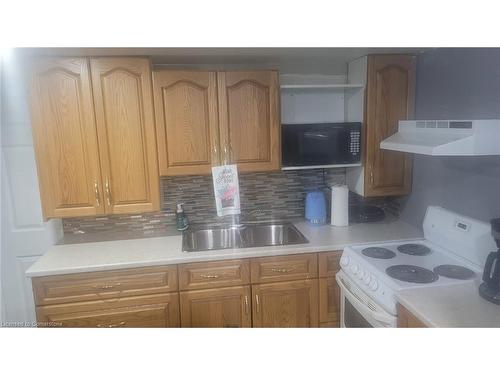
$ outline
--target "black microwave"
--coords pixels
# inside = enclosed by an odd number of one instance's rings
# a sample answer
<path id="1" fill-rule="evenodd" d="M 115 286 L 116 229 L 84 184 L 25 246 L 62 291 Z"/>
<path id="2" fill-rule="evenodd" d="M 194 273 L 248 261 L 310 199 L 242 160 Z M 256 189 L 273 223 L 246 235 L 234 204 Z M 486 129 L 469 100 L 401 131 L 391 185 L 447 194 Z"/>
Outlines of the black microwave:
<path id="1" fill-rule="evenodd" d="M 316 123 L 294 124 L 282 124 L 282 169 L 328 168 L 329 167 L 360 165 L 361 161 L 360 153 L 361 137 L 361 122 L 339 122 L 337 123 Z"/>

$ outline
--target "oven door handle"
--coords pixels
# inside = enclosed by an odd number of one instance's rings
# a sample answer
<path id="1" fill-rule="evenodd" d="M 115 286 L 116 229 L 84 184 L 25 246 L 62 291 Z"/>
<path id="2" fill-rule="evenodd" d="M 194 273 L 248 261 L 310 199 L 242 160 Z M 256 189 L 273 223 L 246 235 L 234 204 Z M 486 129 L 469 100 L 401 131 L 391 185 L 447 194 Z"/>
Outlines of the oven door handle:
<path id="1" fill-rule="evenodd" d="M 359 297 L 352 293 L 339 275 L 337 273 L 336 279 L 343 291 L 346 297 L 350 297 L 349 300 L 352 305 L 359 311 L 364 315 L 368 315 L 379 322 L 387 326 L 393 325 L 395 318 L 389 314 L 385 314 L 371 310 L 368 306 L 359 299 Z"/>

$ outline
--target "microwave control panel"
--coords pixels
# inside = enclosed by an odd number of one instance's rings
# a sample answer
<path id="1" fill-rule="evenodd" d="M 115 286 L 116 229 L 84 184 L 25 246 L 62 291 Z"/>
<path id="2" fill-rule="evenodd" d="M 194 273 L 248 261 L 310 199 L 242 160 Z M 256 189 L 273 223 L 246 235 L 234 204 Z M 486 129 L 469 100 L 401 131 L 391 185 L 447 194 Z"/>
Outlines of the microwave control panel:
<path id="1" fill-rule="evenodd" d="M 353 130 L 350 132 L 350 136 L 349 151 L 350 153 L 355 156 L 359 155 L 360 151 L 360 140 L 361 132 L 358 130 Z"/>

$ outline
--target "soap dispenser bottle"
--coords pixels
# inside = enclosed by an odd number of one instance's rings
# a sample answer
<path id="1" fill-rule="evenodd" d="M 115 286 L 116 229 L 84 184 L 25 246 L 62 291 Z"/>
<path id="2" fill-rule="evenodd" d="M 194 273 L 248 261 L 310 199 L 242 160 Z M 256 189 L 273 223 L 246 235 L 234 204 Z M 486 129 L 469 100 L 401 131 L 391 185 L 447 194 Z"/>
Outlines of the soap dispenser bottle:
<path id="1" fill-rule="evenodd" d="M 176 217 L 176 224 L 177 230 L 182 231 L 186 230 L 188 228 L 189 224 L 187 217 L 182 207 L 184 203 L 179 203 L 181 204 L 177 204 Z"/>

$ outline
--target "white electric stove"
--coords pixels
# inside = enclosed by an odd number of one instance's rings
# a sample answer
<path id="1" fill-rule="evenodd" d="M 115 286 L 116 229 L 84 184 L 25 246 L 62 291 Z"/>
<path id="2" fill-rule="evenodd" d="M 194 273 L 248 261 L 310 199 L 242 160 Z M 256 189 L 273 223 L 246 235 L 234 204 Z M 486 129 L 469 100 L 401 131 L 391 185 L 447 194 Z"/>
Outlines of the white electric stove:
<path id="1" fill-rule="evenodd" d="M 496 249 L 490 230 L 489 224 L 468 217 L 462 216 L 437 206 L 428 206 L 423 225 L 424 238 L 417 241 L 403 241 L 368 244 L 345 247 L 340 261 L 341 269 L 336 277 L 341 290 L 341 327 L 395 327 L 397 322 L 396 300 L 395 296 L 397 292 L 405 289 L 441 286 L 459 283 L 472 282 L 480 277 L 488 253 Z"/>

